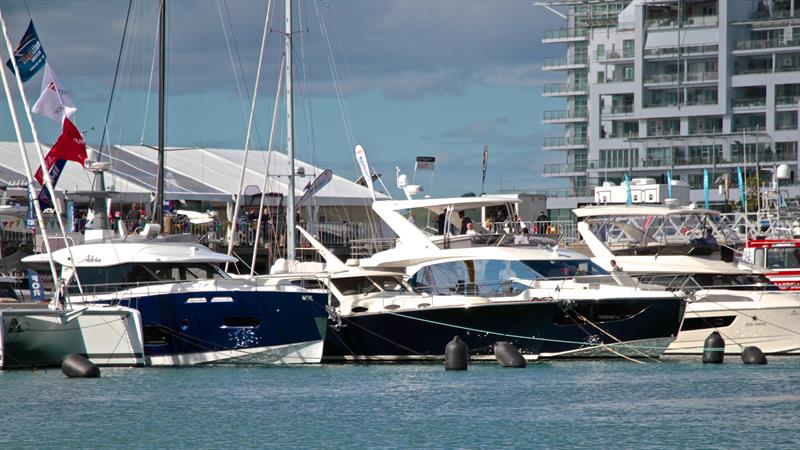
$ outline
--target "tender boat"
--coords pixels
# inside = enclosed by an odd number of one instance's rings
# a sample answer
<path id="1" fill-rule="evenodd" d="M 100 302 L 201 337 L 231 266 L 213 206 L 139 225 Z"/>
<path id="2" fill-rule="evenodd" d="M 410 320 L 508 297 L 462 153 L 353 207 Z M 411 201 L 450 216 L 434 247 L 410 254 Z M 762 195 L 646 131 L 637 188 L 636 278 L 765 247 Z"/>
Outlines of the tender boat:
<path id="1" fill-rule="evenodd" d="M 780 291 L 768 278 L 770 273 L 751 266 L 746 271 L 736 264 L 733 250 L 724 248 L 715 253 L 711 239 L 700 243 L 703 256 L 696 256 L 691 249 L 693 239 L 704 239 L 685 231 L 693 229 L 693 225 L 706 230 L 713 224 L 712 233 L 727 239 L 731 234 L 726 233 L 723 222 L 715 220 L 719 213 L 705 210 L 680 209 L 668 206 L 623 206 L 615 205 L 579 208 L 573 211 L 582 221 L 578 224 L 579 233 L 594 255 L 593 260 L 606 269 L 611 269 L 611 259 L 626 273 L 638 278 L 640 282 L 655 283 L 692 292 L 681 331 L 666 353 L 671 354 L 702 354 L 704 340 L 712 331 L 718 331 L 726 341 L 725 353 L 738 354 L 745 346 L 758 346 L 764 353 L 777 354 L 800 353 L 800 293 Z M 649 250 L 641 254 L 630 251 L 618 252 L 604 241 L 611 241 L 618 248 L 640 248 L 642 242 L 648 241 L 652 235 L 656 242 L 648 244 Z M 677 217 L 692 217 L 690 223 L 682 224 Z M 634 242 L 624 243 L 632 237 Z M 669 249 L 673 243 L 677 249 Z M 657 247 L 662 251 L 651 251 Z"/>
<path id="2" fill-rule="evenodd" d="M 795 291 L 800 291 L 800 239 L 792 238 L 783 238 L 779 239 L 754 239 L 748 240 L 743 250 L 742 259 L 745 263 L 752 265 L 766 271 L 765 275 L 782 290 Z"/>

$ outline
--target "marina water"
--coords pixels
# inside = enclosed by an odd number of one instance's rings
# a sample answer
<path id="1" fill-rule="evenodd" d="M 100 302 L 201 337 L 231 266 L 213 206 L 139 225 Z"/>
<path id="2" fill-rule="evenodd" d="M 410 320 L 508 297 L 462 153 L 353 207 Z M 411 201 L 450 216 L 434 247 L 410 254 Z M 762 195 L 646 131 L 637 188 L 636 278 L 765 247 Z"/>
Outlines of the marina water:
<path id="1" fill-rule="evenodd" d="M 175 369 L 104 369 L 101 379 L 66 379 L 59 370 L 0 372 L 0 395 L 2 399 L 0 448 L 320 448 L 408 447 L 421 448 L 575 447 L 612 448 L 700 447 L 705 448 L 797 448 L 800 441 L 800 357 L 771 357 L 768 366 L 747 366 L 729 355 L 723 365 L 703 365 L 699 357 L 669 358 L 640 365 L 625 361 L 559 361 L 531 364 L 525 369 L 504 369 L 494 363 L 473 363 L 467 372 L 445 372 L 441 364 L 355 365 L 332 365 L 281 367 L 241 367 L 217 366 Z"/>

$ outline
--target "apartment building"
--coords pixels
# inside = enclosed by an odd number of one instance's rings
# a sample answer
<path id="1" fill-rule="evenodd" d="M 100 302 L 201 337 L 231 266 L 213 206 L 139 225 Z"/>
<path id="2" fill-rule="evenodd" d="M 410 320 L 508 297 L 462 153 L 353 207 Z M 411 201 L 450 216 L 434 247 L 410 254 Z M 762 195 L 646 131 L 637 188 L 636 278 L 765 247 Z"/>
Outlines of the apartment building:
<path id="1" fill-rule="evenodd" d="M 728 173 L 734 185 L 729 198 L 738 199 L 737 167 L 767 183 L 777 165 L 788 164 L 792 178 L 784 183 L 795 185 L 798 178 L 798 107 L 800 103 L 800 0 L 623 0 L 619 1 L 567 0 L 538 2 L 564 21 L 562 28 L 545 32 L 542 43 L 566 45 L 565 57 L 545 59 L 543 70 L 564 72 L 565 82 L 544 85 L 543 96 L 564 98 L 567 109 L 544 112 L 542 122 L 559 126 L 561 131 L 545 139 L 541 150 L 563 152 L 564 163 L 545 165 L 544 176 L 569 179 L 570 189 L 547 199 L 552 218 L 567 218 L 570 209 L 593 200 L 593 188 L 604 182 L 621 183 L 626 174 L 632 178 L 651 177 L 665 183 L 668 173 L 690 185 L 692 201 L 703 201 L 703 169 L 708 169 L 712 183 Z M 711 201 L 724 201 L 712 186 Z"/>

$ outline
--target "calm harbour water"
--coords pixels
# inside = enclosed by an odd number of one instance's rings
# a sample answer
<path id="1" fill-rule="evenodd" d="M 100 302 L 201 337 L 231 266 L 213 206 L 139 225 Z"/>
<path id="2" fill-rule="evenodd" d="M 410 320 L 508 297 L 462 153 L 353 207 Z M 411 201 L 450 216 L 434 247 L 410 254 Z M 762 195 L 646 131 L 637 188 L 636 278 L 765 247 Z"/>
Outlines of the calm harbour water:
<path id="1" fill-rule="evenodd" d="M 533 364 L 525 369 L 504 369 L 493 363 L 473 363 L 467 372 L 445 372 L 442 365 L 338 365 L 294 367 L 211 367 L 176 369 L 103 369 L 101 379 L 66 379 L 59 370 L 0 372 L 0 448 L 288 448 L 434 447 L 438 448 L 559 447 L 649 448 L 664 447 L 743 448 L 800 448 L 800 357 L 771 357 L 768 366 L 746 366 L 730 355 L 724 365 L 702 365 L 699 357 L 666 360 L 639 365 L 624 361 L 565 361 Z"/>

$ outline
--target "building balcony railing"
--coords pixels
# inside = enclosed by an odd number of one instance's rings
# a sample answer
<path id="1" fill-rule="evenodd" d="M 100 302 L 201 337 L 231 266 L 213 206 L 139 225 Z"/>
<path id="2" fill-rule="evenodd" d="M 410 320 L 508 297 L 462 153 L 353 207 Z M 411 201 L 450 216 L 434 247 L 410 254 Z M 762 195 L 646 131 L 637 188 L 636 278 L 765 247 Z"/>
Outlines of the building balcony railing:
<path id="1" fill-rule="evenodd" d="M 754 152 L 750 152 L 745 156 L 743 152 L 740 151 L 731 153 L 729 162 L 733 164 L 738 164 L 742 163 L 755 164 L 778 162 L 793 162 L 797 161 L 797 152 L 772 152 L 760 151 L 757 156 Z"/>
<path id="2" fill-rule="evenodd" d="M 765 129 L 765 124 L 762 124 L 756 125 L 738 125 L 734 124 L 732 128 L 732 132 L 743 132 L 741 131 L 748 132 L 763 132 Z M 691 129 L 690 132 L 691 135 Z"/>
<path id="3" fill-rule="evenodd" d="M 562 29 L 546 30 L 542 41 L 543 43 L 552 42 L 561 42 L 585 40 L 588 35 L 586 28 L 560 28 Z"/>
<path id="4" fill-rule="evenodd" d="M 561 70 L 575 68 L 585 68 L 588 64 L 588 57 L 581 57 L 577 58 L 573 57 L 566 58 L 562 57 L 560 58 L 546 58 L 542 67 L 543 70 Z"/>
<path id="5" fill-rule="evenodd" d="M 718 72 L 714 71 L 710 72 L 689 72 L 685 74 L 683 82 L 688 83 L 697 83 L 714 82 L 718 81 Z M 662 74 L 653 74 L 646 77 L 644 81 L 645 84 L 677 84 L 679 77 L 678 73 L 666 73 Z"/>
<path id="6" fill-rule="evenodd" d="M 797 122 L 784 122 L 782 123 L 776 122 L 775 126 L 775 130 L 794 130 L 798 129 L 798 125 Z"/>
<path id="7" fill-rule="evenodd" d="M 690 16 L 684 18 L 681 24 L 682 27 L 714 27 L 718 25 L 719 21 L 718 16 L 708 15 L 710 16 Z M 645 26 L 647 30 L 658 29 L 663 29 L 676 28 L 678 25 L 678 20 L 672 16 L 667 18 L 650 19 L 645 22 Z"/>
<path id="8" fill-rule="evenodd" d="M 800 103 L 800 94 L 795 96 L 778 96 L 775 100 L 776 106 L 798 106 Z"/>
<path id="9" fill-rule="evenodd" d="M 601 116 L 611 116 L 628 115 L 633 114 L 634 110 L 633 105 L 615 105 L 611 107 L 601 110 Z"/>
<path id="10" fill-rule="evenodd" d="M 580 148 L 588 146 L 588 141 L 586 137 L 580 136 L 574 137 L 545 137 L 543 141 L 543 149 L 568 148 Z"/>
<path id="11" fill-rule="evenodd" d="M 734 98 L 732 101 L 732 108 L 736 109 L 755 108 L 762 108 L 766 106 L 766 98 Z"/>
<path id="12" fill-rule="evenodd" d="M 615 61 L 632 59 L 635 57 L 635 53 L 633 49 L 628 49 L 621 52 L 613 50 L 597 55 L 597 61 Z"/>
<path id="13" fill-rule="evenodd" d="M 745 67 L 743 68 L 735 68 L 734 75 L 741 75 L 760 74 L 773 73 L 772 67 Z"/>
<path id="14" fill-rule="evenodd" d="M 737 42 L 735 50 L 737 51 L 758 50 L 777 49 L 791 47 L 800 47 L 800 37 L 794 37 L 790 40 L 776 39 L 752 40 L 742 40 Z"/>
<path id="15" fill-rule="evenodd" d="M 588 162 L 590 161 L 578 161 L 573 163 L 551 164 L 545 164 L 543 167 L 543 175 L 548 176 L 556 176 L 572 174 L 581 174 L 586 172 L 591 166 L 592 168 L 596 165 L 596 161 Z"/>
<path id="16" fill-rule="evenodd" d="M 776 67 L 775 72 L 789 72 L 800 71 L 800 64 L 792 62 L 791 62 L 784 64 L 780 64 Z"/>
<path id="17" fill-rule="evenodd" d="M 559 110 L 543 111 L 543 122 L 557 123 L 562 122 L 579 122 L 588 120 L 588 110 L 584 109 L 579 109 L 575 110 Z"/>
<path id="18" fill-rule="evenodd" d="M 588 84 L 553 83 L 543 85 L 543 96 L 585 95 L 588 91 Z"/>
<path id="19" fill-rule="evenodd" d="M 677 57 L 678 53 L 680 49 L 680 55 L 685 57 L 703 55 L 712 55 L 718 53 L 719 47 L 716 43 L 707 44 L 691 45 L 681 47 L 675 46 L 667 46 L 647 48 L 644 49 L 643 54 L 644 58 Z"/>
<path id="20" fill-rule="evenodd" d="M 773 8 L 772 12 L 767 9 L 757 11 L 751 15 L 751 19 L 758 20 L 776 20 L 794 18 L 800 18 L 800 9 L 797 9 L 793 12 L 789 10 L 779 10 Z"/>

